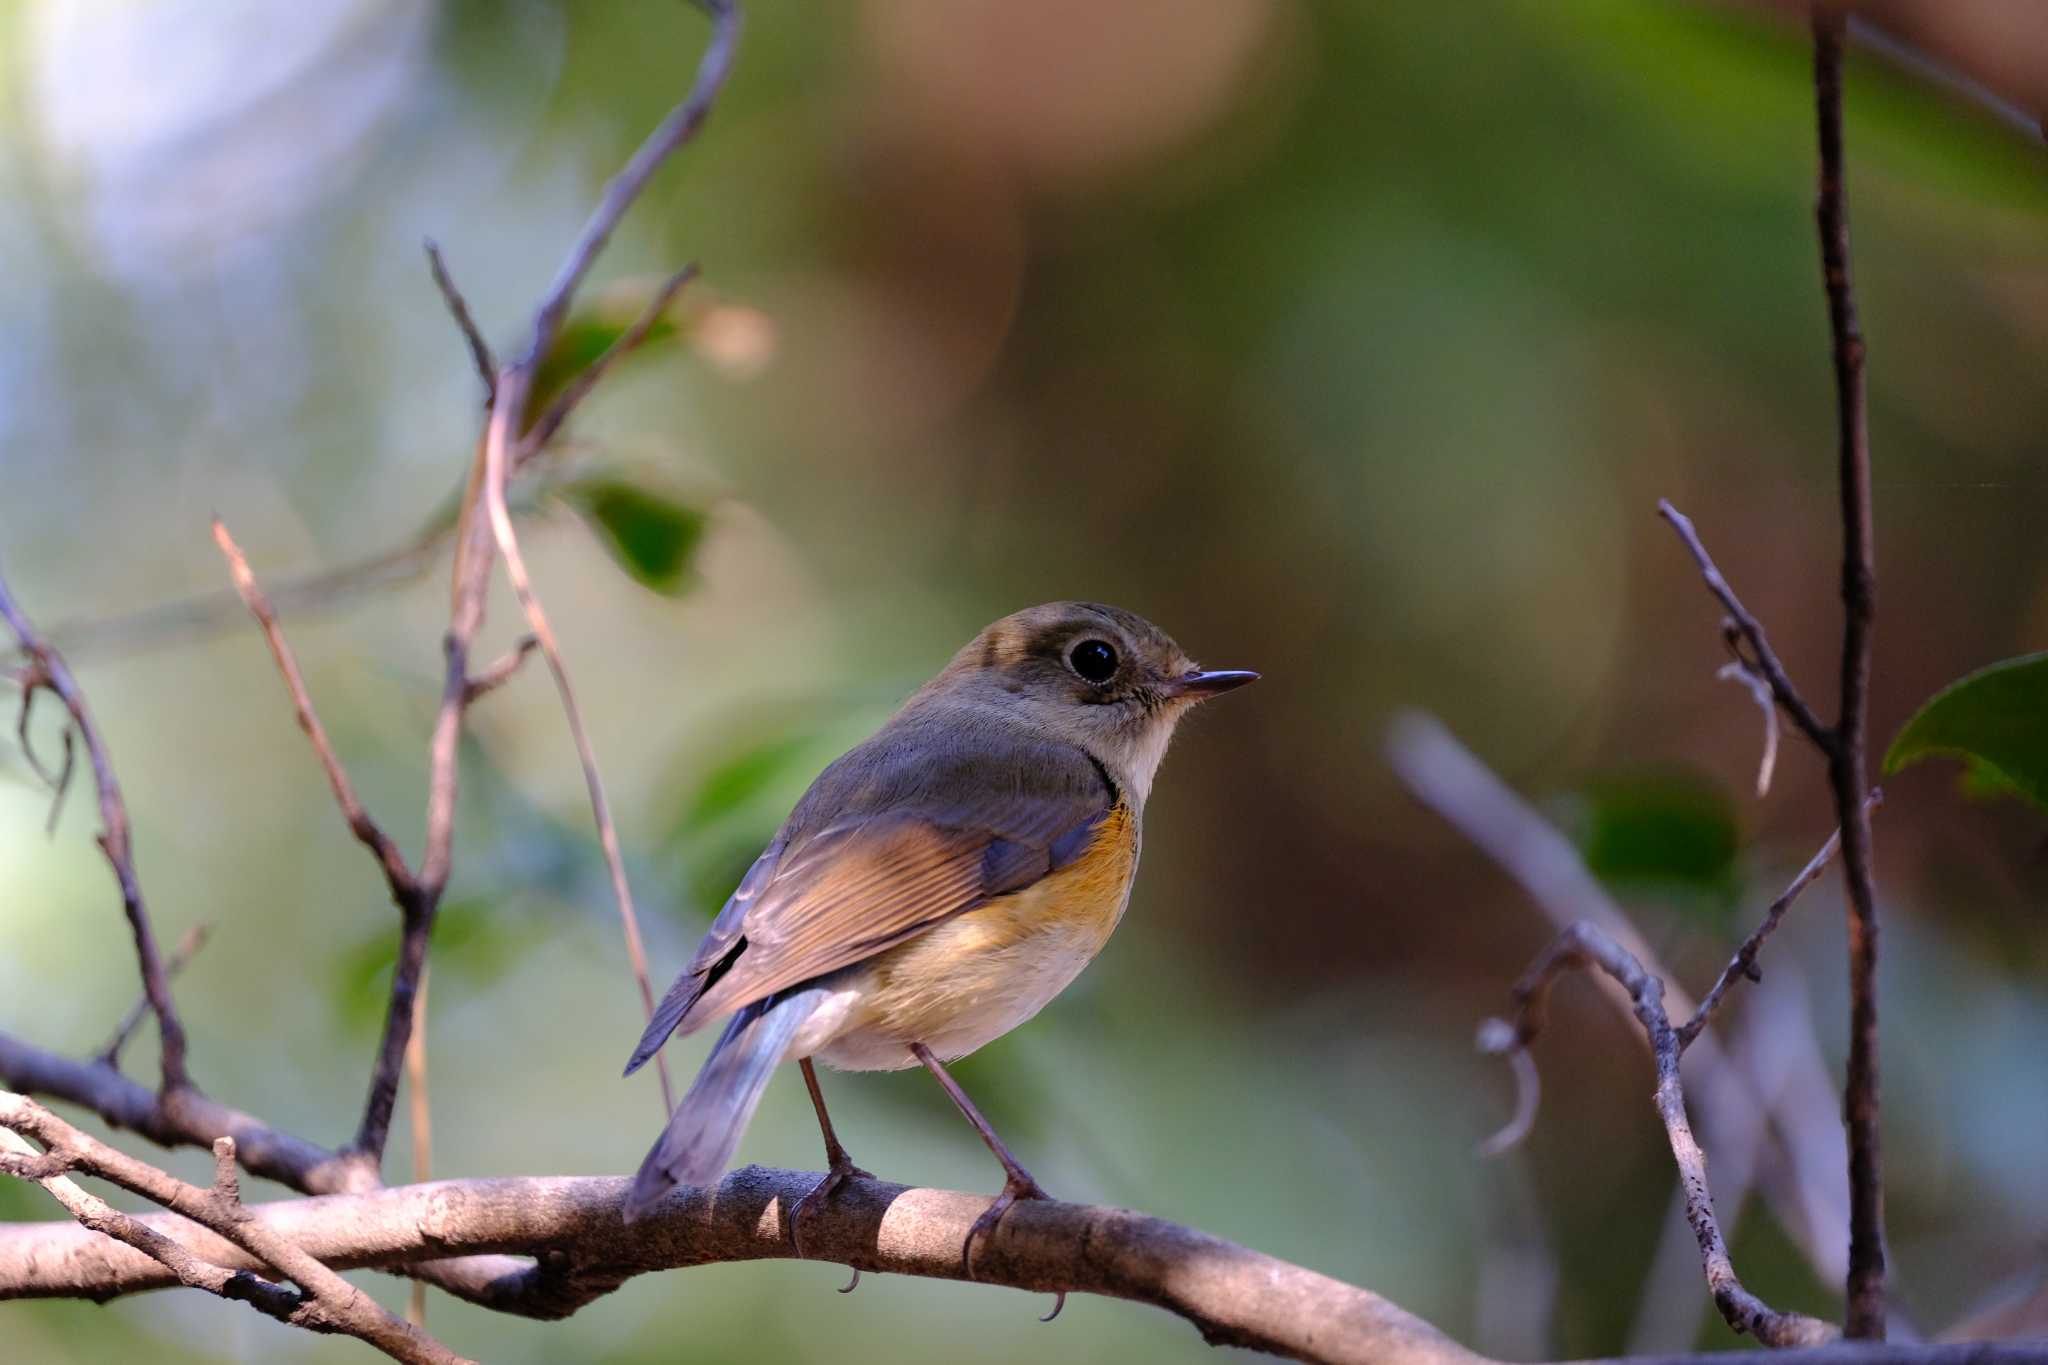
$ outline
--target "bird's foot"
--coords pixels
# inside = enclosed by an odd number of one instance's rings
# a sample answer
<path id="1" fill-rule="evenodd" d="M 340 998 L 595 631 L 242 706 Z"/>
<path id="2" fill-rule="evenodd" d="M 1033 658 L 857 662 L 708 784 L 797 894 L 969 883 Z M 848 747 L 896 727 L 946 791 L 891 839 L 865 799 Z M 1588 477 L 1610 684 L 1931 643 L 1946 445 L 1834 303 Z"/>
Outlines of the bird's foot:
<path id="1" fill-rule="evenodd" d="M 962 1247 L 962 1267 L 967 1279 L 974 1279 L 972 1259 L 976 1240 L 992 1234 L 1003 1216 L 1018 1202 L 1029 1200 L 1053 1200 L 1053 1196 L 1043 1189 L 1029 1173 L 1020 1166 L 1010 1169 L 1003 1189 L 971 1226 Z M 1058 1291 L 1054 1308 L 1040 1320 L 1049 1322 L 1058 1315 L 1065 1305 L 1066 1292 Z"/>
<path id="2" fill-rule="evenodd" d="M 844 1148 L 828 1153 L 829 1168 L 827 1172 L 793 1208 L 790 1218 L 790 1232 L 793 1248 L 799 1258 L 807 1258 L 801 1228 L 805 1217 L 827 1202 L 848 1181 L 855 1178 L 873 1178 L 872 1173 L 854 1164 Z M 849 1293 L 858 1285 L 861 1271 L 855 1267 L 852 1279 L 838 1293 Z"/>

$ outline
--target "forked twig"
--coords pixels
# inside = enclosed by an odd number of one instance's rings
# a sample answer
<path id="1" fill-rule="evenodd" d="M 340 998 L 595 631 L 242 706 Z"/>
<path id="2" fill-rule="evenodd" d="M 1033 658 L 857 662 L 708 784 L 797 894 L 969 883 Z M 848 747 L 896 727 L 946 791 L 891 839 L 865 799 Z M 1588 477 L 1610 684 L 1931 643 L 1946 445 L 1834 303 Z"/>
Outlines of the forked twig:
<path id="1" fill-rule="evenodd" d="M 1541 1032 L 1549 993 L 1557 977 L 1573 969 L 1593 966 L 1626 990 L 1651 1047 L 1657 1077 L 1655 1103 L 1679 1171 L 1687 1217 L 1697 1238 L 1708 1287 L 1717 1307 L 1730 1327 L 1770 1346 L 1811 1346 L 1825 1343 L 1838 1335 L 1832 1326 L 1807 1315 L 1772 1309 L 1743 1285 L 1735 1271 L 1715 1213 L 1702 1150 L 1691 1129 L 1680 1073 L 1682 1046 L 1663 1005 L 1664 982 L 1647 972 L 1636 958 L 1593 925 L 1584 921 L 1568 929 L 1540 954 L 1514 989 L 1515 1018 L 1483 1034 L 1483 1041 L 1500 1056 L 1525 1051 Z"/>

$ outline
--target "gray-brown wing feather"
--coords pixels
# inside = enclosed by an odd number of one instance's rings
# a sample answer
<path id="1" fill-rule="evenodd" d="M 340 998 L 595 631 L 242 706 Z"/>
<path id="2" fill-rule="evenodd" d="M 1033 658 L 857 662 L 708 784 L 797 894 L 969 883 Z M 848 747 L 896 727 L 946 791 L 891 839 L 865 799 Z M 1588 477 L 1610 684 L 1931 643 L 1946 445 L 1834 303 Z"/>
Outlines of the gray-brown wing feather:
<path id="1" fill-rule="evenodd" d="M 1080 750 L 1000 729 L 984 730 L 962 745 L 956 716 L 906 714 L 822 773 L 717 917 L 692 961 L 660 1004 L 628 1071 L 653 1054 L 672 1031 L 688 1032 L 747 1003 L 861 960 L 997 896 L 1020 889 L 1076 857 L 1118 796 L 1102 769 Z"/>

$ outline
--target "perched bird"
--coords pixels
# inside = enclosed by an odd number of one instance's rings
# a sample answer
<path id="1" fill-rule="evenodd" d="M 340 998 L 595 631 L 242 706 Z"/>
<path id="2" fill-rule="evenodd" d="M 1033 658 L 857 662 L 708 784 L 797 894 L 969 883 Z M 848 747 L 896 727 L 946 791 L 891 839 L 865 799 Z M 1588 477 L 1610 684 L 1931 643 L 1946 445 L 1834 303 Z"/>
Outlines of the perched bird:
<path id="1" fill-rule="evenodd" d="M 727 1018 L 725 1030 L 635 1177 L 624 1212 L 638 1218 L 676 1184 L 704 1186 L 723 1174 L 776 1066 L 799 1060 L 823 1134 L 829 1171 L 790 1216 L 800 1254 L 802 1217 L 859 1171 L 836 1137 L 817 1084 L 813 1058 L 845 1071 L 927 1067 L 1005 1168 L 1004 1189 L 970 1230 L 961 1253 L 970 1274 L 974 1244 L 1017 1200 L 1046 1198 L 944 1067 L 1034 1017 L 1101 950 L 1123 914 L 1138 861 L 1143 806 L 1176 724 L 1195 703 L 1257 679 L 1250 671 L 1203 671 L 1163 632 L 1127 610 L 1060 601 L 1010 615 L 987 627 L 870 739 L 826 767 L 748 872 L 659 1006 L 625 1069 L 631 1075 L 676 1034 Z"/>

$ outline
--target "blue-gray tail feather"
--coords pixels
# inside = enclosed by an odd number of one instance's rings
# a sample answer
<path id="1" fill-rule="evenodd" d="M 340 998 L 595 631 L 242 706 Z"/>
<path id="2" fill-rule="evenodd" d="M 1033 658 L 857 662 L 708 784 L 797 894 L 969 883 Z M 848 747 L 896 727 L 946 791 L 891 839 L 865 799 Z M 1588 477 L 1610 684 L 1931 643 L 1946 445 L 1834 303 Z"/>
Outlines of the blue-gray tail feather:
<path id="1" fill-rule="evenodd" d="M 827 992 L 815 987 L 791 990 L 736 1011 L 661 1136 L 640 1167 L 623 1207 L 628 1222 L 646 1213 L 666 1193 L 677 1185 L 704 1186 L 723 1175 L 770 1079 L 804 1022 L 818 1007 Z"/>

